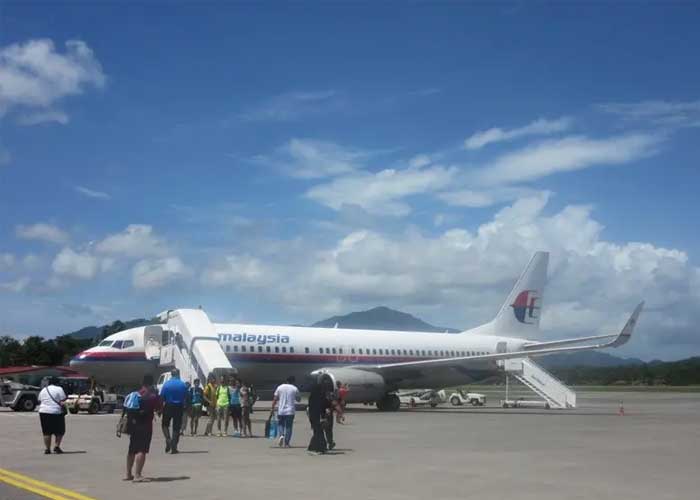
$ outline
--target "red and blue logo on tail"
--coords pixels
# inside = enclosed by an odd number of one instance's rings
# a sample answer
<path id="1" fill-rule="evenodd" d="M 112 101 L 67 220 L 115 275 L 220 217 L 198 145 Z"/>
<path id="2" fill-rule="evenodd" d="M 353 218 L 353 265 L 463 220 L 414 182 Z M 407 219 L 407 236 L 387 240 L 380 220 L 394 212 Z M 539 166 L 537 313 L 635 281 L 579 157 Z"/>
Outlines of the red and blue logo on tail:
<path id="1" fill-rule="evenodd" d="M 539 313 L 540 307 L 538 303 L 540 296 L 536 290 L 526 290 L 519 293 L 511 306 L 513 310 L 515 317 L 520 323 L 533 324 L 539 317 Z"/>

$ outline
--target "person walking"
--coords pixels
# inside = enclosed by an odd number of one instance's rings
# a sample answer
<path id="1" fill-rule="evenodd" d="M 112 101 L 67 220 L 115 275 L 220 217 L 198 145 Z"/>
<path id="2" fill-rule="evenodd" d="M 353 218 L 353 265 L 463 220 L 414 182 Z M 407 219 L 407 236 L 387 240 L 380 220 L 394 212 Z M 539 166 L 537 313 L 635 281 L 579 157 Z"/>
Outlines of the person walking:
<path id="1" fill-rule="evenodd" d="M 313 434 L 307 449 L 311 454 L 324 454 L 327 450 L 327 445 L 323 430 L 323 420 L 329 407 L 329 402 L 326 396 L 323 386 L 320 382 L 315 382 L 311 389 L 308 402 L 308 417 L 312 428 Z"/>
<path id="2" fill-rule="evenodd" d="M 343 417 L 343 409 L 339 393 L 341 385 L 338 380 L 336 390 L 331 390 L 326 393 L 326 397 L 329 403 L 329 407 L 326 411 L 325 417 L 322 424 L 325 439 L 329 450 L 333 450 L 336 445 L 334 439 L 334 420 L 336 419 L 340 423 Z"/>
<path id="3" fill-rule="evenodd" d="M 152 437 L 154 413 L 162 411 L 162 402 L 153 384 L 153 375 L 144 375 L 142 387 L 138 392 L 138 409 L 127 410 L 127 427 L 130 437 L 126 463 L 126 480 L 137 482 L 145 481 L 142 474 L 146 459 L 146 455 L 149 453 Z"/>
<path id="4" fill-rule="evenodd" d="M 188 392 L 186 385 L 180 378 L 180 373 L 178 369 L 171 370 L 171 378 L 162 386 L 160 395 L 164 402 L 162 421 L 162 430 L 166 441 L 165 452 L 174 454 L 178 454 L 178 445 L 183 416 L 185 400 Z M 172 434 L 169 428 L 172 421 Z"/>
<path id="5" fill-rule="evenodd" d="M 61 444 L 65 433 L 65 416 L 66 412 L 65 405 L 66 396 L 63 388 L 58 385 L 58 379 L 55 377 L 50 377 L 48 381 L 48 385 L 41 390 L 38 397 L 40 404 L 38 409 L 44 444 L 45 447 L 44 454 L 51 454 L 51 447 L 52 435 L 56 441 L 52 452 L 58 454 L 62 454 Z"/>
<path id="6" fill-rule="evenodd" d="M 188 426 L 188 419 L 192 419 L 192 405 L 190 396 L 191 386 L 190 382 L 185 382 L 186 390 L 186 395 L 184 400 L 183 409 L 183 417 L 180 430 L 180 436 L 184 436 Z"/>
<path id="7" fill-rule="evenodd" d="M 285 383 L 278 386 L 275 391 L 270 415 L 274 414 L 275 409 L 277 409 L 279 429 L 280 435 L 278 439 L 278 446 L 290 447 L 296 403 L 299 398 L 299 391 L 295 385 L 295 377 L 290 376 Z"/>
<path id="8" fill-rule="evenodd" d="M 217 385 L 216 380 L 213 374 L 209 374 L 207 378 L 207 384 L 203 392 L 203 401 L 207 408 L 209 418 L 205 430 L 204 436 L 208 436 L 212 434 L 213 430 L 213 427 L 217 417 L 217 404 L 216 397 Z"/>
<path id="9" fill-rule="evenodd" d="M 240 383 L 241 414 L 241 433 L 242 437 L 253 437 L 252 432 L 252 428 L 250 416 L 252 405 L 251 398 L 252 396 L 249 388 L 245 382 L 241 380 Z"/>
<path id="10" fill-rule="evenodd" d="M 204 392 L 200 384 L 200 380 L 195 378 L 193 387 L 190 390 L 188 396 L 191 406 L 190 432 L 192 436 L 197 435 L 198 427 L 198 423 L 202 413 L 202 409 L 204 398 Z"/>
<path id="11" fill-rule="evenodd" d="M 228 383 L 225 376 L 221 376 L 220 381 L 216 389 L 215 397 L 216 405 L 216 415 L 218 434 L 220 438 L 228 434 L 229 416 L 229 401 L 230 403 Z M 224 430 L 222 433 L 222 421 L 224 424 Z"/>

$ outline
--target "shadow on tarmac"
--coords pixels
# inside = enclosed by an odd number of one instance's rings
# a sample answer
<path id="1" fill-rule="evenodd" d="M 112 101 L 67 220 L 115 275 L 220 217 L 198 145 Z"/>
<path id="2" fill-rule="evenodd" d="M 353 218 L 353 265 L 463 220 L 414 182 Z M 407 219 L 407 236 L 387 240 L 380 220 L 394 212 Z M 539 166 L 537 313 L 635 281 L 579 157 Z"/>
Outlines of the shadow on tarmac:
<path id="1" fill-rule="evenodd" d="M 188 480 L 191 478 L 188 476 L 176 476 L 170 477 L 164 476 L 166 477 L 146 477 L 147 481 L 145 482 L 169 482 L 183 480 Z"/>

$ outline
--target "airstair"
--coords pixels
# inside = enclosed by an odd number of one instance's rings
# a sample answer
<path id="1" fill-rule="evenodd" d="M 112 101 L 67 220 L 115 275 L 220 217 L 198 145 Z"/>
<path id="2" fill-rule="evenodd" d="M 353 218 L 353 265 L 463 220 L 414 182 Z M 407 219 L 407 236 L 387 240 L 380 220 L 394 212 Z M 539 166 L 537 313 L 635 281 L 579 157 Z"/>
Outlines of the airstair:
<path id="1" fill-rule="evenodd" d="M 145 349 L 147 357 L 158 361 L 159 367 L 163 370 L 178 368 L 182 381 L 191 382 L 198 377 L 204 384 L 209 374 L 214 374 L 217 378 L 222 375 L 235 374 L 236 370 L 229 361 L 219 342 L 219 337 L 214 326 L 204 311 L 197 309 L 178 309 L 164 312 L 158 316 L 165 324 L 148 326 L 145 330 Z"/>
<path id="2" fill-rule="evenodd" d="M 576 407 L 576 393 L 570 389 L 550 373 L 529 358 L 525 357 L 521 358 L 510 359 L 502 361 L 501 365 L 507 375 L 512 375 L 523 384 L 543 399 L 552 408 L 558 408 L 560 409 Z"/>

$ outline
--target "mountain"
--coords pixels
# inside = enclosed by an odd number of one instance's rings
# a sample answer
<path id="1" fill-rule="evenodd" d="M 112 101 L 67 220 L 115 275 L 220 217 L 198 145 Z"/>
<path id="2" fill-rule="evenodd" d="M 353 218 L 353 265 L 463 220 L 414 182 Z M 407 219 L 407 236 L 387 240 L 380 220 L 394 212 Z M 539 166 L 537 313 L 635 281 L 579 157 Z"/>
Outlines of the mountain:
<path id="1" fill-rule="evenodd" d="M 129 320 L 125 322 L 116 321 L 109 325 L 95 326 L 89 326 L 67 334 L 66 335 L 78 340 L 87 340 L 100 339 L 105 331 L 107 331 L 111 334 L 120 331 L 145 325 L 154 324 L 158 320 L 149 320 L 141 318 L 137 319 Z"/>
<path id="2" fill-rule="evenodd" d="M 310 326 L 332 328 L 337 324 L 339 328 L 360 329 L 392 330 L 459 333 L 459 329 L 433 326 L 409 314 L 388 308 L 383 305 L 366 311 L 353 312 L 346 315 L 332 317 L 315 323 Z M 622 358 L 600 351 L 587 351 L 567 354 L 555 354 L 538 358 L 538 363 L 549 369 L 574 367 L 578 366 L 597 367 L 629 366 L 643 364 L 643 361 L 635 358 Z"/>
<path id="3" fill-rule="evenodd" d="M 337 324 L 339 328 L 415 331 L 432 332 L 442 332 L 459 333 L 457 329 L 434 326 L 421 320 L 409 314 L 388 308 L 389 307 L 381 306 L 365 311 L 353 312 L 343 316 L 335 316 L 315 323 L 310 326 L 332 328 Z"/>
<path id="4" fill-rule="evenodd" d="M 631 366 L 645 364 L 642 360 L 635 358 L 623 358 L 612 355 L 602 351 L 586 351 L 567 354 L 554 354 L 538 358 L 537 362 L 547 369 L 573 367 L 579 366 L 598 367 Z"/>

